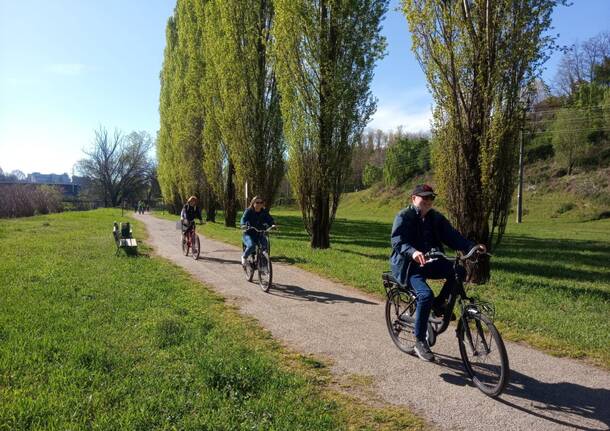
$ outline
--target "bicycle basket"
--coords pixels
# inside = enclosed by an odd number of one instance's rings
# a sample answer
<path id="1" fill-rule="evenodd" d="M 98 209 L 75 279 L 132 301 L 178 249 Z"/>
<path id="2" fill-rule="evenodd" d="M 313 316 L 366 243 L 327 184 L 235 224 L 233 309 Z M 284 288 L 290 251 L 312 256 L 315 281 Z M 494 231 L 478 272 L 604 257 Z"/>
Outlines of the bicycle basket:
<path id="1" fill-rule="evenodd" d="M 489 258 L 483 255 L 478 257 L 475 261 L 470 259 L 463 262 L 463 265 L 466 272 L 466 277 L 464 281 L 468 283 L 479 285 L 484 284 L 488 282 L 490 277 L 489 264 Z"/>

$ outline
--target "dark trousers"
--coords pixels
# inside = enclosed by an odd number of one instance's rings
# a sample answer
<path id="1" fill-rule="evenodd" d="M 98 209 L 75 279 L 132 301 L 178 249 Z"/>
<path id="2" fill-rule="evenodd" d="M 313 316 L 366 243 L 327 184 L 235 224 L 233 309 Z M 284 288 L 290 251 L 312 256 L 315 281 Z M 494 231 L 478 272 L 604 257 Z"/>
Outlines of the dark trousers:
<path id="1" fill-rule="evenodd" d="M 456 285 L 455 274 L 453 263 L 444 259 L 440 259 L 427 263 L 422 267 L 415 262 L 411 263 L 408 280 L 410 285 L 415 291 L 417 299 L 415 330 L 415 335 L 418 340 L 426 340 L 427 323 L 434 299 L 434 295 L 431 289 L 426 282 L 427 279 L 445 279 L 446 281 L 441 290 L 436 301 L 440 304 L 445 301 Z M 460 266 L 459 270 L 464 271 Z"/>

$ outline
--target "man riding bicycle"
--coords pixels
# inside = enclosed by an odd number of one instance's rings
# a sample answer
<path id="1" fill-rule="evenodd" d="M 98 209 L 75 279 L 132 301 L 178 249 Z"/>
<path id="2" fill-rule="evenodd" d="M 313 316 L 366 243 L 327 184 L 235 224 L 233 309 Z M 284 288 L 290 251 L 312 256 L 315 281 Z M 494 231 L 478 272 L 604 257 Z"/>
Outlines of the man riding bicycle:
<path id="1" fill-rule="evenodd" d="M 454 265 L 443 258 L 426 263 L 425 254 L 434 249 L 443 250 L 443 244 L 466 253 L 474 247 L 474 243 L 464 238 L 449 222 L 443 215 L 431 208 L 436 195 L 432 187 L 426 184 L 418 184 L 411 193 L 411 205 L 398 213 L 393 224 L 391 236 L 392 253 L 390 259 L 392 275 L 403 286 L 411 286 L 416 294 L 417 300 L 415 322 L 415 334 L 416 341 L 414 349 L 419 358 L 426 361 L 433 361 L 434 357 L 426 340 L 427 324 L 431 309 L 438 317 L 444 313 L 444 303 L 456 285 Z M 446 279 L 445 283 L 436 299 L 426 280 L 429 279 Z M 480 250 L 485 251 L 486 247 L 479 243 Z M 458 271 L 463 271 L 463 267 L 458 267 Z"/>
<path id="2" fill-rule="evenodd" d="M 195 219 L 199 219 L 200 223 L 203 223 L 202 218 L 202 214 L 201 210 L 197 205 L 198 200 L 196 196 L 190 196 L 187 202 L 182 209 L 180 217 L 182 224 L 182 233 L 185 234 L 191 227 Z"/>
<path id="3" fill-rule="evenodd" d="M 252 227 L 260 230 L 264 230 L 265 226 L 269 227 L 275 224 L 273 219 L 270 215 L 268 210 L 264 206 L 264 201 L 260 196 L 255 196 L 251 201 L 250 205 L 245 211 L 239 224 L 243 227 Z M 268 250 L 268 245 L 266 237 L 260 234 L 253 229 L 246 229 L 243 235 L 243 242 L 245 250 L 241 258 L 241 262 L 242 266 L 246 264 L 246 259 L 256 250 L 256 244 L 260 244 L 263 250 Z"/>

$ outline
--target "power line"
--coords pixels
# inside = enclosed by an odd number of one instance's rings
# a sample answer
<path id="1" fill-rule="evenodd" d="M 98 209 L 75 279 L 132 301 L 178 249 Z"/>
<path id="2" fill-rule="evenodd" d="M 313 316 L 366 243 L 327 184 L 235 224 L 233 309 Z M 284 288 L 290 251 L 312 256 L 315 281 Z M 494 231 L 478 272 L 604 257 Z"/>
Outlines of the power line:
<path id="1" fill-rule="evenodd" d="M 562 121 L 569 122 L 574 122 L 588 120 L 603 120 L 604 116 L 599 115 L 601 116 L 594 117 L 590 116 L 578 117 L 567 118 Z M 553 119 L 548 119 L 532 120 L 526 119 L 525 121 L 532 124 L 537 123 L 553 122 L 558 120 L 555 118 L 551 118 Z"/>
<path id="2" fill-rule="evenodd" d="M 536 134 L 555 133 L 570 132 L 591 131 L 610 131 L 610 128 L 582 128 L 580 129 L 573 129 L 553 130 L 549 130 L 534 132 L 526 132 L 529 134 Z"/>
<path id="3" fill-rule="evenodd" d="M 547 110 L 529 110 L 525 112 L 528 114 L 532 114 L 549 113 L 554 113 L 561 110 L 572 111 L 583 111 L 587 109 L 587 108 L 565 107 L 557 107 L 559 108 L 555 108 Z M 600 107 L 610 107 L 610 106 L 606 105 L 600 105 Z"/>

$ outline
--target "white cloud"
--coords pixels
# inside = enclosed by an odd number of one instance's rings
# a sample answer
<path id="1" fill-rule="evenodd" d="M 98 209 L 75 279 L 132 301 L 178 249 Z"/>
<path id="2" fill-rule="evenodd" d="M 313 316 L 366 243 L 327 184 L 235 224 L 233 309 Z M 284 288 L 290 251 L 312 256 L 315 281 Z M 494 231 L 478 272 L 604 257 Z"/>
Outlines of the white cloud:
<path id="1" fill-rule="evenodd" d="M 425 109 L 415 110 L 396 104 L 387 104 L 382 106 L 379 106 L 371 121 L 368 125 L 368 128 L 379 129 L 386 131 L 395 129 L 399 126 L 403 126 L 404 132 L 415 133 L 426 132 L 430 131 L 432 115 L 432 107 L 428 105 Z"/>
<path id="2" fill-rule="evenodd" d="M 80 63 L 57 63 L 55 64 L 51 64 L 46 68 L 51 72 L 59 75 L 70 76 L 77 76 L 81 74 L 85 69 L 85 65 Z"/>

